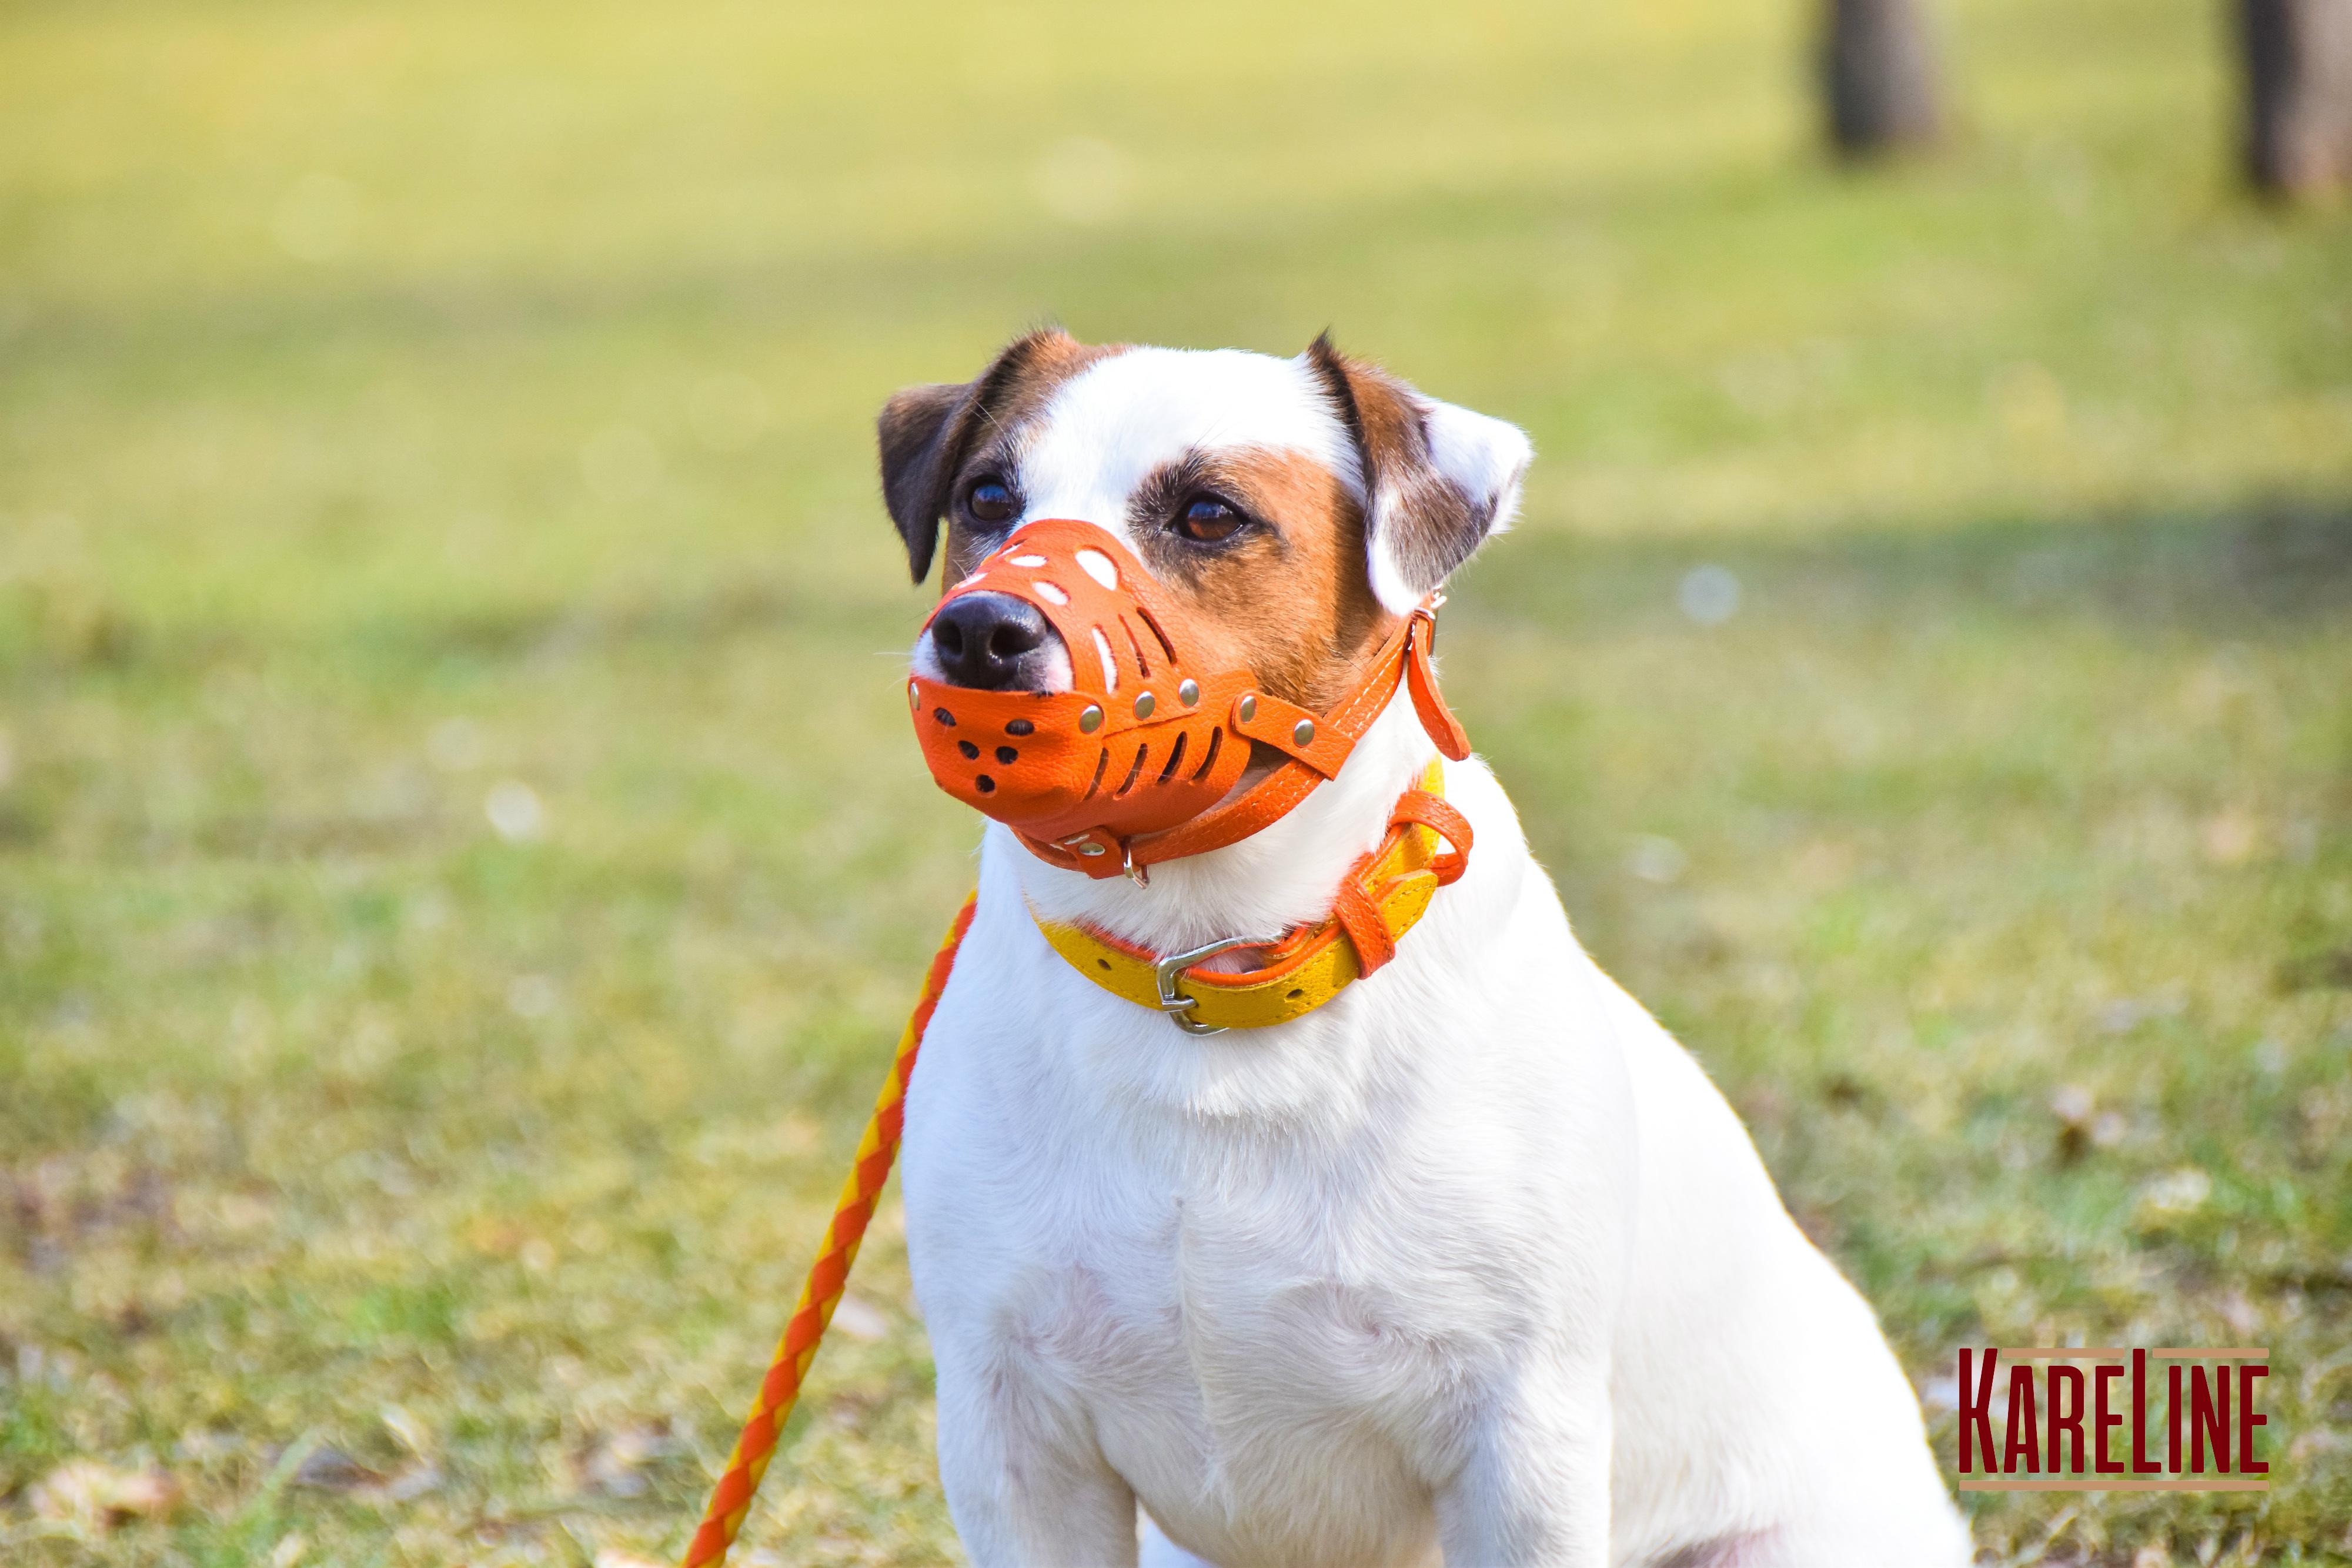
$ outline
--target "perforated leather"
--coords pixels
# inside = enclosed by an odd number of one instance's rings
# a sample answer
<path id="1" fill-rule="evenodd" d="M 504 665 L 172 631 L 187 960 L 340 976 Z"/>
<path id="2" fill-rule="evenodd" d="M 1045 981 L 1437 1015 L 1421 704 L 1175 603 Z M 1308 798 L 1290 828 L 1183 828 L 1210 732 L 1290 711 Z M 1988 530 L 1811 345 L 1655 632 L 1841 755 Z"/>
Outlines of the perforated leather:
<path id="1" fill-rule="evenodd" d="M 1230 844 L 1278 820 L 1339 768 L 1403 681 L 1423 723 L 1445 757 L 1467 757 L 1466 738 L 1438 695 L 1430 661 L 1437 597 L 1420 605 L 1373 660 L 1364 681 L 1328 714 L 1315 715 L 1265 692 L 1247 668 L 1204 669 L 1188 619 L 1120 540 L 1090 522 L 1057 517 L 1025 524 L 940 601 L 930 618 L 962 596 L 978 592 L 1007 593 L 1038 609 L 1069 653 L 1074 687 L 1066 692 L 986 691 L 915 676 L 907 687 L 916 731 L 935 779 L 952 796 L 1015 829 L 1030 850 L 1050 862 L 1103 878 Z M 1247 789 L 1235 793 L 1255 741 L 1283 753 L 1284 762 Z"/>

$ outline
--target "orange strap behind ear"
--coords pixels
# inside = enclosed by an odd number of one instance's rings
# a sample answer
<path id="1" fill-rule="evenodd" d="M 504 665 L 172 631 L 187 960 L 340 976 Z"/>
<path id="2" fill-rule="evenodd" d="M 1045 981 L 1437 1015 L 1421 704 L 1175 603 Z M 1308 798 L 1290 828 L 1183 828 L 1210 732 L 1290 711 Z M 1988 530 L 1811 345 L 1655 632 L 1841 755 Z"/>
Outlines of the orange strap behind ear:
<path id="1" fill-rule="evenodd" d="M 1471 750 L 1465 732 L 1445 704 L 1438 688 L 1432 662 L 1435 632 L 1434 605 L 1417 608 L 1409 624 L 1406 660 L 1406 678 L 1412 698 L 1423 726 L 1444 756 L 1452 760 L 1465 760 Z"/>

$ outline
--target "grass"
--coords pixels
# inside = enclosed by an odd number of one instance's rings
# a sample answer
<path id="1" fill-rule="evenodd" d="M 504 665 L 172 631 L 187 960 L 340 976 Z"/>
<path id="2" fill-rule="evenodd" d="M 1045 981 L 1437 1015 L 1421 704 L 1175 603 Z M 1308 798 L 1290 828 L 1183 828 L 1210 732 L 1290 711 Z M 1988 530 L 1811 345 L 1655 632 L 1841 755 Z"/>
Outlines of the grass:
<path id="1" fill-rule="evenodd" d="M 620 1563 L 676 1551 L 790 1301 L 921 963 L 968 878 L 971 822 L 923 779 L 888 677 L 919 609 L 872 492 L 869 417 L 894 386 L 968 373 L 999 340 L 1050 314 L 1085 336 L 1294 350 L 1324 326 L 1440 393 L 1525 423 L 1542 451 L 1523 527 L 1469 572 L 1448 616 L 1449 688 L 1525 813 L 1587 942 L 1677 1029 L 1743 1108 L 1796 1213 L 1864 1285 L 1923 1385 L 1987 1340 L 2269 1343 L 2278 1485 L 2264 1497 L 1972 1499 L 1988 1563 L 2327 1563 L 2352 1558 L 2352 224 L 2252 208 L 2231 189 L 2218 22 L 2189 0 L 1959 0 L 1945 7 L 1963 131 L 1940 162 L 1864 177 L 1812 162 L 1793 5 L 1682 0 L 1613 8 L 1054 8 L 14 3 L 0 18 L 0 1556 L 29 1563 Z M 772 1563 L 925 1564 L 956 1557 L 929 1458 L 930 1372 L 889 1207 L 749 1532 Z M 181 1501 L 76 1517 L 55 1478 L 75 1460 L 167 1474 Z M 1739 591 L 1720 624 L 1677 608 L 1700 566 Z"/>

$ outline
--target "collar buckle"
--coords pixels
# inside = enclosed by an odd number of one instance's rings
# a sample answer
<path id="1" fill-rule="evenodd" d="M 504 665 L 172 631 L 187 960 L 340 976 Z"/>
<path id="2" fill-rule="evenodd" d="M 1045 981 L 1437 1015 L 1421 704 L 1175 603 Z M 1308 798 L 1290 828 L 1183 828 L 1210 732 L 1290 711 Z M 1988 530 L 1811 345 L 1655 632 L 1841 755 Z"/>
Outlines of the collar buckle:
<path id="1" fill-rule="evenodd" d="M 1179 994 L 1176 985 L 1184 971 L 1194 965 L 1236 948 L 1276 946 L 1277 941 L 1247 936 L 1223 938 L 1191 950 L 1160 957 L 1153 963 L 1160 1008 L 1181 1030 L 1198 1037 L 1225 1032 L 1225 1026 L 1204 1025 L 1186 1015 L 1198 1005 L 1199 998 Z"/>

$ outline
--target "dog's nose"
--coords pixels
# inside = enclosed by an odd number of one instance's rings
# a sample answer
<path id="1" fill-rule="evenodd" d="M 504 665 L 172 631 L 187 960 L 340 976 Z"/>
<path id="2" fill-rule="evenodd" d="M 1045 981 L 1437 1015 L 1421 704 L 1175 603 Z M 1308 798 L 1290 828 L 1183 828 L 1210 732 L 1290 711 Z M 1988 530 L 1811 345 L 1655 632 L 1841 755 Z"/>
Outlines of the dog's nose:
<path id="1" fill-rule="evenodd" d="M 939 611 L 931 624 L 930 636 L 942 674 L 949 682 L 961 686 L 989 690 L 1044 686 L 1038 676 L 1039 654 L 1054 633 L 1039 609 L 1023 600 L 999 592 L 973 592 L 952 599 Z"/>

